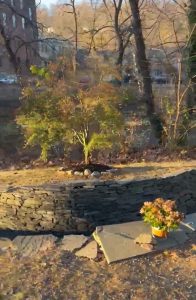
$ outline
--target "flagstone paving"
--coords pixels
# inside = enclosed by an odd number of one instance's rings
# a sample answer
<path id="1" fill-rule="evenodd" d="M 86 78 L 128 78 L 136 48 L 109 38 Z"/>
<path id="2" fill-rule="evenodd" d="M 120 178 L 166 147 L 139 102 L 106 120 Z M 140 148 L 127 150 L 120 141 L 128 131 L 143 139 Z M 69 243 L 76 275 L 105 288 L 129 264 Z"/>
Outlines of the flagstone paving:
<path id="1" fill-rule="evenodd" d="M 67 251 L 74 251 L 80 249 L 88 240 L 90 238 L 83 235 L 67 235 L 66 237 L 65 235 L 61 242 L 61 244 L 60 246 L 62 250 Z"/>
<path id="2" fill-rule="evenodd" d="M 80 250 L 76 252 L 76 256 L 81 257 L 85 257 L 91 259 L 96 259 L 97 257 L 97 245 L 96 241 L 92 241 L 89 243 L 84 247 Z"/>
<path id="3" fill-rule="evenodd" d="M 76 239 L 81 242 L 80 245 L 84 242 L 82 248 L 75 253 L 68 251 L 62 251 L 62 239 L 65 246 L 69 236 L 59 239 L 52 235 L 24 236 L 19 236 L 12 240 L 5 238 L 0 238 L 0 259 L 0 299 L 11 300 L 17 299 L 26 300 L 73 300 L 77 299 L 88 300 L 94 299 L 101 300 L 155 300 L 159 299 L 164 300 L 195 300 L 196 256 L 196 234 L 193 227 L 191 230 L 189 226 L 190 221 L 195 224 L 195 214 L 187 217 L 184 221 L 185 225 L 181 226 L 180 231 L 176 232 L 174 238 L 176 246 L 170 249 L 159 252 L 148 251 L 137 244 L 135 242 L 147 243 L 152 241 L 149 238 L 150 232 L 150 228 L 141 221 L 139 227 L 137 222 L 111 226 L 106 226 L 96 229 L 99 235 L 104 232 L 108 235 L 112 235 L 112 251 L 117 248 L 116 254 L 125 252 L 125 241 L 131 241 L 131 245 L 137 246 L 138 251 L 142 251 L 146 254 L 151 252 L 151 255 L 145 255 L 134 257 L 133 258 L 108 265 L 102 253 L 98 251 L 96 242 L 90 239 L 85 242 L 86 237 L 82 235 Z M 167 238 L 167 247 L 171 247 L 171 240 Z M 130 228 L 134 229 L 130 236 Z M 113 240 L 116 235 L 117 241 Z M 163 243 L 165 247 L 166 239 Z"/>
<path id="4" fill-rule="evenodd" d="M 151 227 L 142 221 L 138 221 L 136 222 L 132 222 L 114 225 L 108 225 L 100 227 L 97 227 L 94 233 L 94 237 L 102 249 L 108 263 L 110 263 L 122 260 L 149 253 L 153 251 L 159 251 L 167 249 L 185 243 L 188 237 L 182 228 L 177 231 L 170 232 L 167 238 L 163 239 L 156 239 L 156 244 L 153 249 L 145 248 L 135 242 L 135 240 L 139 235 L 144 234 L 151 235 Z"/>
<path id="5" fill-rule="evenodd" d="M 186 215 L 185 220 L 182 222 L 184 230 L 190 232 L 190 230 L 192 231 L 196 231 L 196 213 L 191 213 L 193 214 Z"/>
<path id="6" fill-rule="evenodd" d="M 34 236 L 17 236 L 12 242 L 14 246 L 17 250 L 23 256 L 32 256 L 37 254 L 41 252 L 44 252 L 54 247 L 57 239 L 55 236 L 51 235 L 38 235 Z"/>
<path id="7" fill-rule="evenodd" d="M 173 249 L 162 252 L 130 259 L 119 263 L 108 265 L 103 256 L 97 261 L 77 257 L 70 252 L 61 250 L 58 246 L 47 251 L 30 257 L 24 257 L 19 255 L 14 252 L 4 252 L 0 253 L 0 299 L 11 300 L 21 299 L 22 300 L 92 300 L 179 300 L 195 300 L 195 283 L 196 263 L 195 254 L 196 248 L 195 241 L 192 237 L 190 241 Z"/>

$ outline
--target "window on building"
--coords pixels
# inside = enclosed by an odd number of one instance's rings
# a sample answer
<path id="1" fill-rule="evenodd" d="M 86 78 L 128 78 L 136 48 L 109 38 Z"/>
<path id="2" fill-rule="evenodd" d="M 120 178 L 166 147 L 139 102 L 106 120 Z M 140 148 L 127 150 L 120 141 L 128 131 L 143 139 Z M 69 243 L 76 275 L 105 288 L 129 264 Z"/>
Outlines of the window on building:
<path id="1" fill-rule="evenodd" d="M 21 18 L 22 22 L 22 28 L 25 29 L 25 21 L 24 17 Z"/>
<path id="2" fill-rule="evenodd" d="M 32 8 L 29 8 L 29 19 L 32 20 Z"/>
<path id="3" fill-rule="evenodd" d="M 23 0 L 20 0 L 20 9 L 23 9 Z"/>
<path id="4" fill-rule="evenodd" d="M 2 13 L 3 21 L 3 26 L 6 26 L 7 22 L 7 17 L 6 13 Z"/>
<path id="5" fill-rule="evenodd" d="M 16 26 L 16 16 L 14 15 L 12 15 L 12 23 L 14 29 Z"/>
<path id="6" fill-rule="evenodd" d="M 0 67 L 4 66 L 3 65 L 3 60 L 1 56 L 0 58 Z"/>
<path id="7" fill-rule="evenodd" d="M 157 76 L 162 76 L 162 71 L 158 69 L 157 69 L 155 70 L 154 71 L 154 75 Z"/>
<path id="8" fill-rule="evenodd" d="M 11 0 L 11 6 L 14 6 L 14 0 Z"/>

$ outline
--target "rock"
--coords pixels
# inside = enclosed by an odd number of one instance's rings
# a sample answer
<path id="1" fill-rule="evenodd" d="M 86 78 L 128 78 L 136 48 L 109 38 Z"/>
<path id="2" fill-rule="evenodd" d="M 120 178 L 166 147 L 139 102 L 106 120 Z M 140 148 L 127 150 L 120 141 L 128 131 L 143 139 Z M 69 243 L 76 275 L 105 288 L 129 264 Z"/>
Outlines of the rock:
<path id="1" fill-rule="evenodd" d="M 108 172 L 101 172 L 101 175 L 108 175 Z"/>
<path id="2" fill-rule="evenodd" d="M 17 236 L 13 241 L 14 247 L 15 245 L 22 256 L 33 256 L 39 253 L 44 252 L 54 247 L 55 243 L 57 239 L 55 236 L 51 235 L 40 235 L 36 236 Z"/>
<path id="3" fill-rule="evenodd" d="M 48 166 L 54 166 L 55 165 L 54 162 L 50 161 L 48 162 Z"/>
<path id="4" fill-rule="evenodd" d="M 73 170 L 69 170 L 67 172 L 66 170 L 66 174 L 69 176 L 72 176 L 74 174 Z"/>
<path id="5" fill-rule="evenodd" d="M 87 242 L 89 238 L 83 235 L 68 235 L 63 237 L 61 244 L 61 249 L 65 251 L 74 251 L 79 249 Z"/>
<path id="6" fill-rule="evenodd" d="M 32 198 L 29 198 L 25 200 L 23 204 L 23 207 L 33 207 L 31 208 L 37 207 L 37 208 L 41 206 L 41 200 Z"/>
<path id="7" fill-rule="evenodd" d="M 17 170 L 16 165 L 15 167 L 14 165 L 9 168 L 10 171 L 14 171 Z"/>
<path id="8" fill-rule="evenodd" d="M 81 172 L 75 171 L 74 174 L 76 176 L 83 176 L 83 172 Z"/>
<path id="9" fill-rule="evenodd" d="M 142 234 L 141 234 L 133 241 L 137 244 L 153 244 L 154 242 L 154 240 L 151 234 L 148 234 L 144 233 Z"/>
<path id="10" fill-rule="evenodd" d="M 29 170 L 27 169 L 31 169 L 31 165 L 25 165 L 24 169 Z"/>
<path id="11" fill-rule="evenodd" d="M 96 171 L 94 171 L 91 175 L 92 177 L 99 178 L 101 175 L 101 173 Z"/>
<path id="12" fill-rule="evenodd" d="M 97 257 L 98 252 L 97 245 L 96 241 L 92 241 L 89 243 L 84 247 L 80 250 L 75 253 L 77 255 L 75 256 L 81 257 L 85 257 L 91 259 L 96 259 Z"/>
<path id="13" fill-rule="evenodd" d="M 85 177 L 86 176 L 90 176 L 92 174 L 90 170 L 89 169 L 85 169 L 84 172 Z"/>
<path id="14" fill-rule="evenodd" d="M 86 219 L 80 218 L 72 218 L 72 219 L 76 225 L 77 231 L 82 232 L 89 230 L 89 224 Z"/>
<path id="15" fill-rule="evenodd" d="M 115 169 L 111 169 L 106 171 L 107 173 L 111 173 L 112 174 L 117 172 L 119 170 Z"/>
<path id="16" fill-rule="evenodd" d="M 63 172 L 65 171 L 65 168 L 64 167 L 60 167 L 58 170 L 58 171 Z"/>
<path id="17" fill-rule="evenodd" d="M 7 238 L 0 238 L 0 250 L 5 251 L 9 249 L 13 249 L 15 248 L 11 240 Z"/>

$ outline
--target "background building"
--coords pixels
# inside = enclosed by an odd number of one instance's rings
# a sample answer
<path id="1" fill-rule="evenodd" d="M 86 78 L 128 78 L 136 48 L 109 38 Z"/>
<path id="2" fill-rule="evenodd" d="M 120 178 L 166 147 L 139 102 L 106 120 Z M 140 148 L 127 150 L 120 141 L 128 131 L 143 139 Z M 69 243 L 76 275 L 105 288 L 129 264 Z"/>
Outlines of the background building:
<path id="1" fill-rule="evenodd" d="M 6 0 L 0 2 L 0 30 L 1 34 L 0 39 L 0 73 L 4 73 L 9 74 L 14 72 L 14 68 L 13 63 L 10 59 L 10 54 L 7 47 L 10 47 L 12 52 L 16 59 L 17 65 L 19 70 L 22 74 L 26 74 L 28 72 L 30 65 L 38 63 L 38 46 L 36 42 L 38 37 L 38 33 L 36 13 L 36 7 L 35 0 Z M 3 37 L 2 31 L 3 29 L 4 35 Z M 6 41 L 4 40 L 6 35 Z M 7 43 L 7 46 L 4 44 Z"/>

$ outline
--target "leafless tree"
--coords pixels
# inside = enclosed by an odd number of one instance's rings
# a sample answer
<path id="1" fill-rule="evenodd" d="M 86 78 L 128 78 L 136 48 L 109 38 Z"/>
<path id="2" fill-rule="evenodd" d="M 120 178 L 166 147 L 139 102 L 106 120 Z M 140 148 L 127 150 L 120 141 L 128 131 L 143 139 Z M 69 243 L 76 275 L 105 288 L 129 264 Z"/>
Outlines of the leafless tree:
<path id="1" fill-rule="evenodd" d="M 138 68 L 142 78 L 143 90 L 143 97 L 146 104 L 147 111 L 147 115 L 150 121 L 152 127 L 159 141 L 161 141 L 162 135 L 162 126 L 161 121 L 157 114 L 156 113 L 155 109 L 154 98 L 152 88 L 152 82 L 151 78 L 150 73 L 149 63 L 146 56 L 146 49 L 143 35 L 141 19 L 140 17 L 139 0 L 129 0 L 129 2 L 132 14 L 132 25 L 135 42 L 136 48 L 136 56 Z"/>
<path id="2" fill-rule="evenodd" d="M 65 13 L 74 15 L 73 16 L 74 26 L 73 34 L 74 40 L 74 52 L 72 58 L 73 64 L 73 68 L 74 72 L 76 72 L 77 66 L 76 57 L 78 50 L 78 14 L 76 6 L 76 2 L 75 0 L 71 0 L 67 3 L 63 4 L 66 8 L 66 9 Z"/>
<path id="3" fill-rule="evenodd" d="M 128 15 L 123 18 L 122 17 L 122 13 L 123 5 L 125 4 L 123 0 L 114 0 L 106 1 L 108 0 L 103 0 L 104 6 L 105 6 L 116 36 L 117 44 L 117 49 L 118 57 L 117 55 L 116 65 L 120 67 L 121 68 L 122 66 L 125 50 L 129 44 L 130 40 L 130 36 L 131 37 L 133 33 L 131 24 L 130 19 L 131 17 L 129 12 Z"/>

